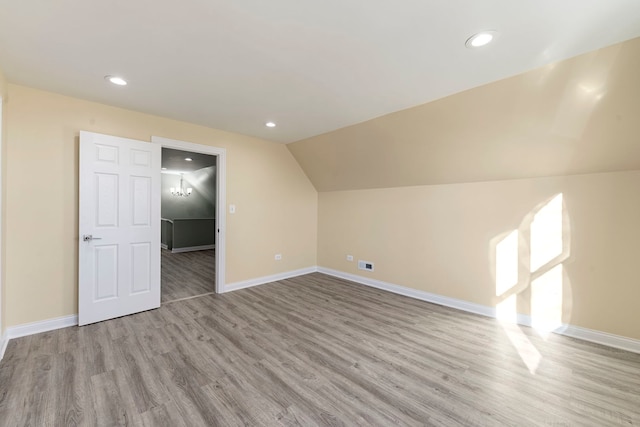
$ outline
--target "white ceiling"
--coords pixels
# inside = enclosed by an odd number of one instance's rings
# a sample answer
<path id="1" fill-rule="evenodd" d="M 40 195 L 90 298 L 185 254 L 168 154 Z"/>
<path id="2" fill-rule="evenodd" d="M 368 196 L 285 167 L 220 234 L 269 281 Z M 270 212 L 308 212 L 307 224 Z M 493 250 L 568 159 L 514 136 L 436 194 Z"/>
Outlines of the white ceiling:
<path id="1" fill-rule="evenodd" d="M 162 169 L 168 173 L 189 173 L 206 167 L 215 166 L 217 160 L 216 156 L 167 148 L 162 148 L 162 158 L 161 165 Z M 186 161 L 185 158 L 190 158 L 192 161 Z"/>
<path id="2" fill-rule="evenodd" d="M 0 0 L 0 67 L 11 82 L 280 142 L 296 141 L 439 98 L 585 52 L 640 36 L 640 1 L 636 0 L 315 0 L 134 0 Z M 499 30 L 500 35 L 492 45 L 476 50 L 465 49 L 464 42 L 472 33 L 487 29 Z M 123 75 L 131 84 L 117 88 L 103 80 L 106 74 Z M 273 129 L 265 128 L 264 123 L 272 119 L 279 125 Z"/>

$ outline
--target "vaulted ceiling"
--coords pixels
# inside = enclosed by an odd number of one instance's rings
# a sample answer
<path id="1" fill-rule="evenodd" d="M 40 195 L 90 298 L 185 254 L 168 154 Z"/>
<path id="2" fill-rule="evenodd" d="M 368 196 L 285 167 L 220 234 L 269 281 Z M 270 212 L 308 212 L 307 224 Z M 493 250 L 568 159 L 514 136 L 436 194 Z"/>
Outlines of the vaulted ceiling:
<path id="1" fill-rule="evenodd" d="M 109 1 L 85 0 L 0 0 L 0 65 L 10 82 L 285 143 L 304 139 L 448 96 L 554 62 L 640 36 L 640 2 L 629 0 L 487 0 L 409 1 L 359 0 L 338 1 L 260 0 L 225 1 L 217 0 L 115 0 Z M 495 42 L 476 50 L 465 48 L 466 38 L 481 30 L 497 30 Z M 104 75 L 120 75 L 130 82 L 126 87 L 116 87 L 105 81 Z M 276 128 L 264 127 L 267 120 L 276 122 Z"/>
<path id="2" fill-rule="evenodd" d="M 634 170 L 640 169 L 640 69 L 640 37 L 611 46 L 428 103 L 287 145 L 317 189 L 327 191 L 460 183 Z"/>

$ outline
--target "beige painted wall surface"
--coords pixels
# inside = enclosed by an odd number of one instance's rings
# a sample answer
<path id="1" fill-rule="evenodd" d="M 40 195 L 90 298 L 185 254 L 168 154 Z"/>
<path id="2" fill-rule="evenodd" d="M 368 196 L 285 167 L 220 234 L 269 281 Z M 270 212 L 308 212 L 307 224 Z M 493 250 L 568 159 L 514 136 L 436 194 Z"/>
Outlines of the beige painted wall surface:
<path id="1" fill-rule="evenodd" d="M 640 38 L 623 43 L 425 104 L 288 145 L 318 191 L 327 191 L 470 182 L 640 169 L 640 119 L 640 43 Z"/>
<path id="2" fill-rule="evenodd" d="M 494 307 L 511 295 L 517 294 L 518 312 L 529 314 L 532 302 L 531 283 L 535 281 L 537 292 L 545 291 L 544 283 L 562 290 L 562 322 L 640 340 L 640 325 L 637 306 L 640 299 L 640 290 L 637 267 L 640 256 L 640 171 L 632 171 L 571 176 L 489 182 L 319 193 L 319 230 L 318 265 L 487 306 Z M 375 262 L 375 272 L 357 270 L 357 259 Z M 561 194 L 564 209 L 552 210 L 554 197 Z M 519 230 L 513 247 L 506 238 L 514 230 Z M 537 267 L 546 257 L 554 257 L 542 267 Z M 354 262 L 345 261 L 347 253 L 356 257 Z M 544 307 L 538 302 L 534 309 L 538 314 Z M 496 296 L 496 267 L 500 290 Z M 509 274 L 515 272 L 516 279 L 509 281 Z"/>
<path id="3" fill-rule="evenodd" d="M 0 338 L 6 329 L 6 318 L 5 279 L 5 260 L 6 254 L 4 242 L 6 217 L 5 189 L 6 175 L 6 137 L 7 133 L 6 118 L 7 88 L 7 81 L 1 69 L 0 70 L 0 94 L 3 103 L 2 128 L 2 144 L 0 156 L 1 158 L 1 187 L 0 192 L 1 206 L 0 208 L 2 220 L 0 224 L 0 232 L 2 237 L 0 243 L 2 249 L 0 259 Z"/>
<path id="4" fill-rule="evenodd" d="M 317 232 L 317 193 L 285 146 L 248 137 L 54 94 L 10 84 L 7 108 L 7 166 L 6 301 L 10 301 L 6 308 L 7 325 L 10 326 L 77 313 L 78 173 L 78 133 L 82 130 L 147 141 L 154 135 L 225 148 L 227 152 L 227 203 L 237 205 L 237 214 L 227 215 L 227 283 L 308 267 L 316 264 Z M 283 261 L 274 262 L 274 253 L 282 253 Z"/>

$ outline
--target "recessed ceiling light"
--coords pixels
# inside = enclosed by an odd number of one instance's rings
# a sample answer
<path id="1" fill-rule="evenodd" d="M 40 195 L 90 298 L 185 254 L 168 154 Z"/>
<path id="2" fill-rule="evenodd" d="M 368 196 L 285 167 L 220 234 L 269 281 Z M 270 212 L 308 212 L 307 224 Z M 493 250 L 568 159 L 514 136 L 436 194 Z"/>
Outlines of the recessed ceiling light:
<path id="1" fill-rule="evenodd" d="M 185 161 L 189 162 L 193 161 L 193 159 L 188 157 L 184 159 Z"/>
<path id="2" fill-rule="evenodd" d="M 495 31 L 484 31 L 473 35 L 465 41 L 465 46 L 469 48 L 475 48 L 487 45 L 489 43 L 493 40 L 498 33 Z"/>
<path id="3" fill-rule="evenodd" d="M 108 81 L 116 85 L 123 86 L 127 85 L 127 81 L 122 78 L 122 77 L 108 75 L 104 78 Z"/>
<path id="4" fill-rule="evenodd" d="M 266 123 L 265 122 L 265 126 L 272 128 L 276 127 L 276 123 L 270 121 Z"/>

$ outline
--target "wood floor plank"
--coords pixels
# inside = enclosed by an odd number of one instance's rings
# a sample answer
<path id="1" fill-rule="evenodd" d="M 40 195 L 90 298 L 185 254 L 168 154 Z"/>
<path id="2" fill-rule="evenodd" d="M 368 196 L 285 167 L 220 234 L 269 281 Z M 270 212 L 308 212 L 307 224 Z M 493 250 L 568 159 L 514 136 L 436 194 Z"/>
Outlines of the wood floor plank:
<path id="1" fill-rule="evenodd" d="M 94 408 L 90 403 L 91 396 L 90 389 L 90 378 L 86 375 L 85 366 L 82 362 L 82 356 L 74 351 L 69 351 L 64 353 L 59 354 L 54 357 L 53 366 L 54 376 L 53 383 L 55 387 L 51 392 L 55 400 L 56 415 L 52 417 L 51 421 L 59 420 L 63 426 L 80 426 L 88 424 L 90 420 L 95 418 Z M 64 383 L 64 387 L 58 386 Z"/>
<path id="2" fill-rule="evenodd" d="M 180 416 L 177 404 L 172 400 L 161 405 L 155 407 L 141 414 L 142 424 L 146 427 L 189 427 L 194 424 L 189 424 L 188 420 Z"/>
<path id="3" fill-rule="evenodd" d="M 187 425 L 204 426 L 220 426 L 224 425 L 225 414 L 221 413 L 219 407 L 207 397 L 201 388 L 201 384 L 206 385 L 212 383 L 207 379 L 202 379 L 197 376 L 200 371 L 192 365 L 182 362 L 177 354 L 169 353 L 158 357 L 166 363 L 165 367 L 159 371 L 162 378 L 177 405 L 177 410 L 180 417 L 186 420 Z"/>
<path id="4" fill-rule="evenodd" d="M 317 273 L 219 295 L 213 294 L 167 303 L 155 310 L 79 328 L 74 327 L 11 340 L 0 366 L 0 426 L 94 426 L 98 425 L 171 426 L 353 426 L 423 426 L 640 426 L 640 355 L 556 335 L 543 338 L 533 330 L 369 288 Z"/>
<path id="5" fill-rule="evenodd" d="M 97 426 L 137 426 L 142 425 L 142 420 L 135 408 L 132 400 L 133 396 L 125 375 L 119 370 L 115 370 L 95 375 L 91 377 L 91 382 L 90 393 L 93 398 L 93 406 L 95 410 L 96 418 L 90 422 Z"/>
<path id="6" fill-rule="evenodd" d="M 295 405 L 292 405 L 277 415 L 277 420 L 278 424 L 284 427 L 300 427 L 304 426 L 313 427 L 317 427 L 321 425 L 314 421 L 306 412 L 301 410 Z"/>
<path id="7" fill-rule="evenodd" d="M 132 395 L 134 405 L 137 411 L 141 413 L 160 405 L 170 400 L 170 394 L 158 376 L 157 373 L 159 366 L 157 359 L 145 356 L 139 340 L 134 336 L 118 339 L 116 345 L 118 349 L 119 367 L 120 371 L 126 376 Z"/>
<path id="8" fill-rule="evenodd" d="M 215 292 L 215 250 L 208 250 L 177 253 L 173 253 L 167 249 L 162 249 L 161 254 L 161 265 L 162 303 L 200 295 L 212 292 Z"/>

